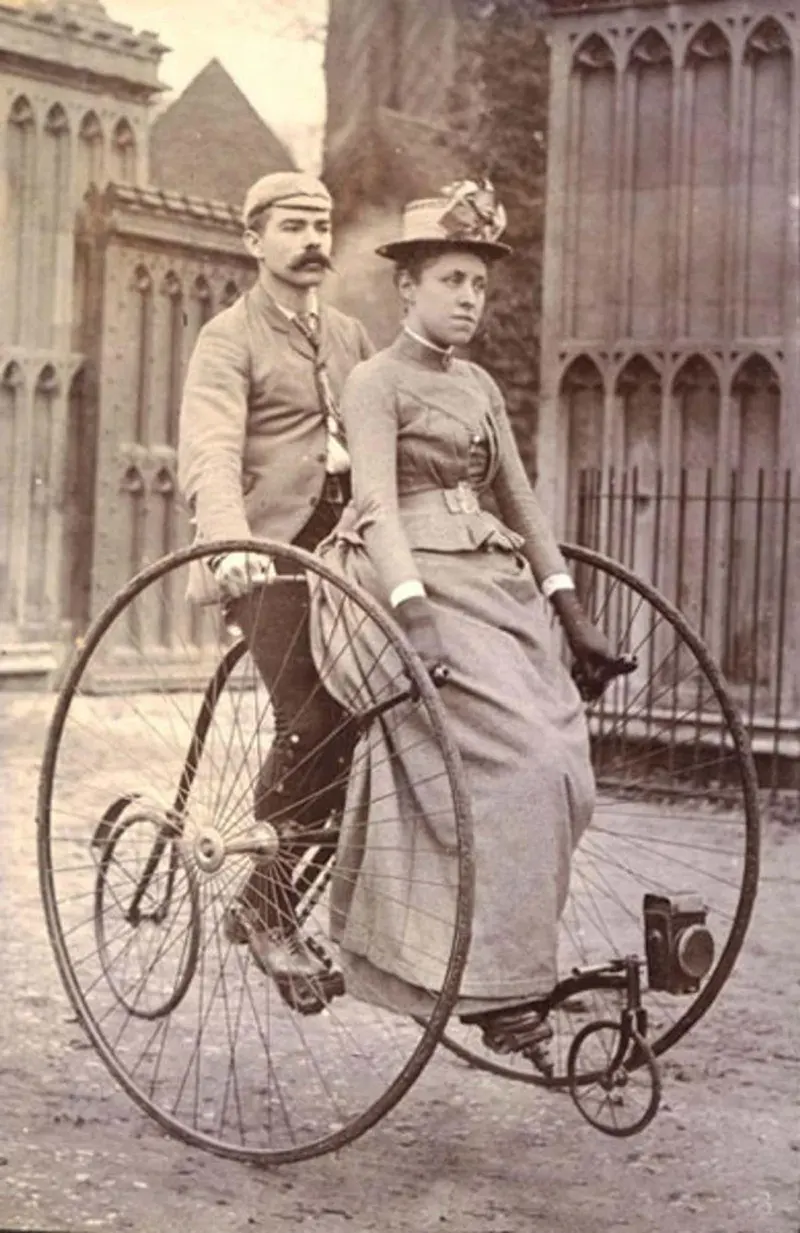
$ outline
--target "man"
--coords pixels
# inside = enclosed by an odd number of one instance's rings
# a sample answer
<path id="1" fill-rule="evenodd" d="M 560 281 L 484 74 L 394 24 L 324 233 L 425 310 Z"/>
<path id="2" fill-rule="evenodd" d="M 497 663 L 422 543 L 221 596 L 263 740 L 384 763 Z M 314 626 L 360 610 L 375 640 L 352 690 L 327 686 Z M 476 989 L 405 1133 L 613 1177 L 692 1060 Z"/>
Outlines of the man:
<path id="1" fill-rule="evenodd" d="M 284 172 L 263 176 L 247 193 L 243 210 L 244 244 L 259 265 L 256 285 L 203 327 L 188 367 L 180 416 L 178 454 L 179 481 L 201 540 L 269 538 L 312 550 L 332 530 L 349 496 L 349 463 L 336 405 L 343 383 L 355 364 L 372 354 L 372 346 L 361 323 L 317 302 L 317 290 L 330 266 L 332 201 L 325 185 L 308 173 Z M 277 734 L 255 793 L 255 818 L 292 826 L 318 823 L 330 806 L 323 789 L 348 756 L 347 743 L 328 739 L 343 726 L 342 713 L 318 682 L 308 643 L 306 587 L 301 584 L 262 585 L 283 568 L 258 554 L 239 552 L 192 564 L 188 598 L 200 603 L 223 602 L 228 619 L 239 626 L 272 698 Z M 303 980 L 322 976 L 327 968 L 298 932 L 289 866 L 281 870 L 256 865 L 239 899 L 225 916 L 229 940 L 249 943 L 256 959 L 291 1001 Z M 308 756 L 325 741 L 332 757 Z"/>

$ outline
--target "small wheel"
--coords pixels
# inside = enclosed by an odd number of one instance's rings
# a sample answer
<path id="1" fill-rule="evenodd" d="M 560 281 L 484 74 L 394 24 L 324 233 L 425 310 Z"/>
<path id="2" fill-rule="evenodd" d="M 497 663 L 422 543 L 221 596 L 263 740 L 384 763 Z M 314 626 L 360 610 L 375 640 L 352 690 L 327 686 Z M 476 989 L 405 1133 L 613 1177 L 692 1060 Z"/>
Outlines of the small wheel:
<path id="1" fill-rule="evenodd" d="M 132 1017 L 156 1020 L 176 1009 L 188 989 L 196 969 L 201 939 L 200 902 L 195 872 L 182 852 L 171 823 L 155 808 L 143 809 L 138 801 L 136 809 L 113 824 L 107 837 L 101 835 L 95 842 L 101 853 L 95 882 L 94 917 L 97 954 L 105 980 L 120 1004 Z"/>
<path id="2" fill-rule="evenodd" d="M 567 1076 L 570 1095 L 582 1116 L 595 1128 L 614 1137 L 627 1137 L 640 1132 L 651 1122 L 657 1112 L 661 1096 L 661 1079 L 657 1060 L 648 1042 L 633 1029 L 625 1029 L 619 1021 L 605 1020 L 588 1024 L 579 1031 L 572 1041 L 567 1060 Z"/>
<path id="3" fill-rule="evenodd" d="M 338 1149 L 371 1127 L 408 1091 L 434 1051 L 457 994 L 470 940 L 473 886 L 472 830 L 462 768 L 436 687 L 383 608 L 305 552 L 277 543 L 226 542 L 181 550 L 143 570 L 93 622 L 63 682 L 46 744 L 38 789 L 38 863 L 43 904 L 57 965 L 77 1015 L 106 1066 L 131 1097 L 168 1132 L 219 1155 L 260 1163 L 289 1163 Z M 225 625 L 217 608 L 191 609 L 185 601 L 189 573 L 208 555 L 241 550 L 265 552 L 280 576 L 252 594 L 250 615 L 269 633 L 285 616 L 284 598 L 297 600 L 283 673 L 304 629 L 309 587 L 324 584 L 333 626 L 360 647 L 348 705 L 299 759 L 287 733 L 277 740 L 274 704 L 240 631 Z M 368 860 L 377 908 L 392 922 L 391 941 L 411 964 L 431 972 L 431 937 L 436 937 L 435 972 L 426 986 L 434 1009 L 422 1034 L 405 1014 L 392 1013 L 365 976 L 357 990 L 338 949 L 342 897 L 353 891 Z M 314 976 L 301 980 L 273 972 L 253 942 L 253 911 L 259 937 L 286 919 L 276 887 L 293 898 L 296 927 Z M 422 868 L 413 820 L 397 807 L 397 782 L 436 819 L 442 841 L 438 869 Z M 326 647 L 299 706 L 328 704 Z M 401 753 L 426 750 L 425 774 L 413 778 Z M 346 793 L 355 777 L 362 795 L 352 808 Z M 291 808 L 281 806 L 286 782 L 294 776 Z M 382 876 L 390 853 L 402 876 Z M 365 800 L 371 809 L 368 834 L 360 822 Z"/>
<path id="4" fill-rule="evenodd" d="M 617 649 L 637 656 L 638 668 L 634 675 L 618 678 L 587 711 L 597 789 L 595 814 L 573 857 L 570 892 L 561 917 L 558 966 L 562 975 L 632 954 L 644 955 L 643 897 L 648 891 L 667 895 L 692 889 L 705 903 L 717 953 L 711 969 L 695 991 L 678 996 L 645 988 L 642 998 L 648 1014 L 648 1038 L 657 1057 L 677 1043 L 710 1008 L 728 978 L 744 940 L 753 909 L 759 870 L 760 819 L 757 780 L 751 751 L 735 699 L 704 642 L 670 601 L 625 567 L 590 549 L 565 545 L 583 606 Z M 442 1044 L 463 1060 L 480 1069 L 536 1085 L 564 1087 L 567 1083 L 566 1062 L 572 1038 L 591 1020 L 617 1017 L 620 1000 L 596 991 L 558 1006 L 550 1016 L 554 1034 L 550 1052 L 555 1068 L 551 1078 L 539 1074 L 521 1057 L 498 1058 L 483 1047 L 479 1029 L 452 1022 Z"/>

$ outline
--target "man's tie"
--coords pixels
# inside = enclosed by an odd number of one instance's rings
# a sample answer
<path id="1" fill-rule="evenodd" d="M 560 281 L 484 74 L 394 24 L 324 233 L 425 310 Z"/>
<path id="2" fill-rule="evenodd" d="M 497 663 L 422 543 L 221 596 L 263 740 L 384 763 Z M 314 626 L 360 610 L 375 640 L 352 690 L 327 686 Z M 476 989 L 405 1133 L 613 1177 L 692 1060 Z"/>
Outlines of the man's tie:
<path id="1" fill-rule="evenodd" d="M 321 355 L 321 331 L 319 315 L 313 311 L 295 314 L 294 320 L 299 330 L 311 345 L 314 353 L 314 373 L 321 406 L 326 422 L 326 429 L 329 436 L 346 454 L 346 442 L 343 421 L 329 381 L 325 362 Z"/>

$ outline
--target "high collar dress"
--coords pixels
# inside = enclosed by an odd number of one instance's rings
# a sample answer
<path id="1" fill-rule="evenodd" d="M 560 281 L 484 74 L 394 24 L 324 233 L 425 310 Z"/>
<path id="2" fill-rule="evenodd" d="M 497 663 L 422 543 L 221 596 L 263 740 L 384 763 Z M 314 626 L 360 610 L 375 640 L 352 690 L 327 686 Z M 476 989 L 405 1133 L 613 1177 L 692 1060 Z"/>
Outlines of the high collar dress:
<path id="1" fill-rule="evenodd" d="M 550 992 L 557 979 L 558 922 L 567 896 L 572 853 L 592 816 L 594 793 L 586 720 L 578 694 L 561 660 L 550 611 L 539 586 L 544 576 L 567 568 L 525 474 L 498 388 L 483 368 L 425 345 L 403 332 L 393 345 L 355 368 L 344 388 L 341 405 L 352 465 L 353 499 L 332 536 L 318 550 L 326 565 L 388 606 L 396 585 L 419 578 L 433 607 L 452 674 L 440 697 L 463 764 L 474 825 L 476 877 L 472 941 L 456 1009 L 461 1013 L 515 1003 Z M 451 799 L 439 752 L 418 708 L 370 724 L 355 753 L 330 896 L 331 924 L 350 993 L 404 1013 L 424 1014 L 441 984 L 449 957 L 456 906 L 455 835 Z M 311 644 L 322 680 L 342 705 L 358 714 L 396 685 L 401 674 L 378 628 L 342 603 L 341 591 L 315 579 L 311 596 Z M 483 508 L 490 491 L 500 517 Z"/>

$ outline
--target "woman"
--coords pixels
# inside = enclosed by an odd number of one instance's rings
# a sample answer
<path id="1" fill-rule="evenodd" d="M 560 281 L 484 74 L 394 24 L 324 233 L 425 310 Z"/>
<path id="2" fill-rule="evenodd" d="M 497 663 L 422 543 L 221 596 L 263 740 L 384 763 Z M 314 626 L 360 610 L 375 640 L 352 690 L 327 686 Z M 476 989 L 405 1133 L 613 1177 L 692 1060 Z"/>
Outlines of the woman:
<path id="1" fill-rule="evenodd" d="M 539 1005 L 555 984 L 557 926 L 567 893 L 571 853 L 591 818 L 594 791 L 586 725 L 579 693 L 554 650 L 546 602 L 554 605 L 586 684 L 599 686 L 620 668 L 603 636 L 583 614 L 557 543 L 526 478 L 498 387 L 483 368 L 454 356 L 452 348 L 470 343 L 483 312 L 489 263 L 511 251 L 498 240 L 505 219 L 489 185 L 466 182 L 406 208 L 403 237 L 377 250 L 396 264 L 395 282 L 404 307 L 404 327 L 393 345 L 355 368 L 343 391 L 341 407 L 351 457 L 353 500 L 332 536 L 318 549 L 324 561 L 389 607 L 428 669 L 443 663 L 450 672 L 441 697 L 460 752 L 471 796 L 476 848 L 476 893 L 473 938 L 456 1012 L 483 1027 L 485 1044 L 499 1051 L 519 1050 L 534 1060 L 549 1031 Z M 424 739 L 399 741 L 386 723 L 378 725 L 354 762 L 332 897 L 333 926 L 350 991 L 403 1012 L 424 1014 L 441 980 L 449 950 L 454 907 L 452 834 L 444 817 L 443 785 L 430 771 L 431 747 Z M 369 645 L 377 632 L 343 618 L 334 589 L 317 582 L 312 595 L 312 629 L 316 660 L 327 686 L 343 704 L 357 711 Z M 492 492 L 502 521 L 480 507 L 480 493 Z"/>

